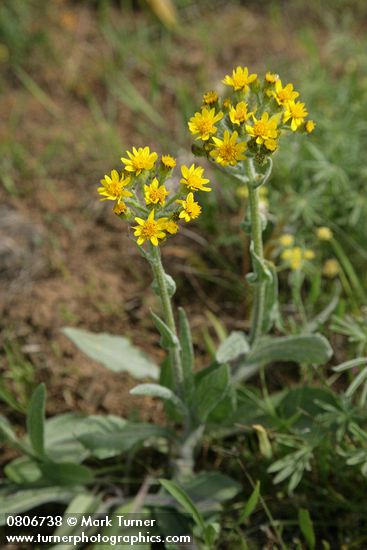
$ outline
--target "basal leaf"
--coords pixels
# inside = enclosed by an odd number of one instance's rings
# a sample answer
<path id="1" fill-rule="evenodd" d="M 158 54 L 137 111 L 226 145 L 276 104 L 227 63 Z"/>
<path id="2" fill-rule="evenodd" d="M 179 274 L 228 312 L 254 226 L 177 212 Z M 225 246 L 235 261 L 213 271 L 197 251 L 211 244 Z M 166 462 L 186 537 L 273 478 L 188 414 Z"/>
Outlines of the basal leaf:
<path id="1" fill-rule="evenodd" d="M 205 532 L 205 522 L 200 512 L 186 492 L 174 482 L 169 480 L 161 479 L 159 480 L 162 485 L 176 500 L 184 509 L 188 513 L 192 516 L 195 522 L 201 530 L 202 536 Z"/>
<path id="2" fill-rule="evenodd" d="M 316 544 L 316 540 L 315 535 L 313 524 L 309 511 L 306 509 L 301 508 L 298 515 L 299 525 L 303 535 L 307 543 L 309 550 L 314 550 Z"/>
<path id="3" fill-rule="evenodd" d="M 56 487 L 50 487 L 48 488 L 41 488 L 17 491 L 17 492 L 0 491 L 0 524 L 4 526 L 5 520 L 5 514 L 18 514 L 32 509 L 44 504 L 52 502 L 54 503 L 58 502 L 67 503 L 75 496 L 75 491 L 71 490 L 63 489 Z"/>
<path id="4" fill-rule="evenodd" d="M 40 384 L 34 391 L 29 402 L 27 416 L 27 430 L 30 442 L 35 452 L 38 456 L 43 457 L 45 453 L 44 440 L 45 407 L 46 392 L 44 384 Z"/>
<path id="5" fill-rule="evenodd" d="M 318 365 L 326 363 L 332 355 L 332 349 L 326 338 L 319 334 L 308 334 L 302 335 L 272 338 L 262 338 L 246 357 L 237 367 L 236 371 L 234 376 L 236 380 L 245 380 L 257 372 L 260 366 L 278 362 L 289 362 Z"/>
<path id="6" fill-rule="evenodd" d="M 201 376 L 197 384 L 193 403 L 196 408 L 199 419 L 203 422 L 207 419 L 208 416 L 215 408 L 226 396 L 230 388 L 230 375 L 228 365 L 224 364 L 222 365 L 217 365 L 213 368 L 207 369 L 208 373 L 200 373 Z"/>
<path id="7" fill-rule="evenodd" d="M 255 509 L 257 505 L 260 495 L 260 481 L 257 481 L 257 482 L 254 489 L 247 502 L 243 511 L 240 516 L 239 523 L 242 523 L 245 519 L 249 518 Z"/>
<path id="8" fill-rule="evenodd" d="M 128 423 L 124 428 L 109 434 L 93 433 L 80 436 L 80 440 L 86 448 L 90 450 L 94 454 L 98 455 L 99 451 L 111 451 L 123 453 L 129 451 L 137 446 L 142 445 L 148 440 L 153 440 L 157 438 L 173 438 L 172 433 L 166 428 L 152 424 L 142 423 Z"/>
<path id="9" fill-rule="evenodd" d="M 68 327 L 63 329 L 63 333 L 72 340 L 75 345 L 89 357 L 111 370 L 117 372 L 127 372 L 136 379 L 141 379 L 148 378 L 157 379 L 159 371 L 157 365 L 138 348 L 131 344 L 127 338 L 104 333 L 94 333 L 80 329 Z"/>
<path id="10" fill-rule="evenodd" d="M 40 464 L 40 469 L 44 477 L 50 482 L 56 486 L 71 486 L 84 485 L 92 482 L 94 478 L 92 471 L 84 465 L 68 462 L 59 463 L 51 461 L 45 461 Z"/>
<path id="11" fill-rule="evenodd" d="M 149 396 L 156 397 L 171 402 L 181 413 L 186 414 L 187 410 L 184 404 L 180 398 L 170 389 L 166 387 L 162 386 L 158 384 L 142 384 L 137 386 L 130 390 L 130 394 L 134 395 Z"/>
<path id="12" fill-rule="evenodd" d="M 241 356 L 245 355 L 249 352 L 250 348 L 246 337 L 244 333 L 240 331 L 233 331 L 220 345 L 216 353 L 216 359 L 218 363 L 224 363 L 232 361 L 237 359 Z"/>

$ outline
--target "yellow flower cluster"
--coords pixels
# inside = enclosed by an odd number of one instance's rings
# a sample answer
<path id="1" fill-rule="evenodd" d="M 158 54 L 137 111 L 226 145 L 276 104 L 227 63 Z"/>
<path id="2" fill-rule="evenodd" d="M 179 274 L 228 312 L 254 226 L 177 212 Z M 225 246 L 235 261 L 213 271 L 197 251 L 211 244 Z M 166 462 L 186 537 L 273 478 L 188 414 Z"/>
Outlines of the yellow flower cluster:
<path id="1" fill-rule="evenodd" d="M 230 94 L 221 99 L 215 91 L 204 93 L 202 109 L 191 117 L 188 123 L 189 130 L 195 136 L 195 140 L 201 140 L 201 146 L 194 148 L 198 154 L 203 154 L 224 167 L 233 166 L 249 157 L 255 157 L 260 160 L 276 151 L 281 134 L 287 131 L 311 133 L 316 125 L 312 120 L 307 120 L 308 113 L 304 103 L 298 101 L 299 93 L 295 91 L 291 83 L 283 85 L 278 75 L 268 72 L 261 81 L 256 73 L 250 74 L 248 68 L 239 66 L 232 71 L 232 75 L 226 75 L 222 82 L 230 88 Z"/>
<path id="2" fill-rule="evenodd" d="M 329 227 L 325 226 L 322 226 L 318 228 L 317 227 L 316 234 L 319 240 L 325 241 L 329 241 L 333 239 L 333 234 Z"/>
<path id="3" fill-rule="evenodd" d="M 291 234 L 285 233 L 279 238 L 279 242 L 282 248 L 285 248 L 281 253 L 281 259 L 284 260 L 289 267 L 293 271 L 297 271 L 302 269 L 305 260 L 309 261 L 315 259 L 315 254 L 313 250 L 309 249 L 305 249 L 299 246 L 293 246 L 295 242 L 295 237 Z"/>
<path id="4" fill-rule="evenodd" d="M 305 264 L 305 260 L 309 261 L 315 259 L 316 256 L 314 251 L 310 249 L 306 249 L 300 246 L 295 245 L 295 236 L 289 233 L 284 233 L 277 239 L 280 246 L 277 251 L 280 255 L 281 259 L 285 262 L 285 266 L 291 269 L 292 271 L 303 270 Z M 325 277 L 334 278 L 342 271 L 339 263 L 335 258 L 330 258 L 325 261 L 322 267 L 321 272 Z M 320 226 L 315 232 L 318 239 L 322 241 L 329 241 L 333 239 L 333 233 L 327 226 Z"/>
<path id="5" fill-rule="evenodd" d="M 309 249 L 304 250 L 299 246 L 294 246 L 296 247 L 289 248 L 283 251 L 281 255 L 282 259 L 289 263 L 289 267 L 294 271 L 299 270 L 302 268 L 304 260 L 313 260 L 315 257 L 315 252 Z"/>
<path id="6" fill-rule="evenodd" d="M 124 167 L 122 171 L 112 170 L 110 175 L 105 175 L 98 190 L 102 200 L 115 201 L 113 210 L 119 217 L 136 223 L 133 227 L 138 246 L 148 242 L 157 247 L 164 240 L 178 231 L 180 219 L 188 222 L 197 218 L 201 212 L 201 206 L 195 200 L 194 193 L 201 191 L 208 192 L 212 190 L 208 186 L 209 180 L 204 177 L 204 169 L 193 164 L 189 167 L 185 165 L 181 166 L 182 177 L 178 190 L 169 190 L 166 183 L 176 165 L 176 161 L 171 155 L 163 155 L 158 163 L 158 153 L 150 151 L 149 147 L 133 147 L 132 151 L 127 151 L 126 156 L 121 158 Z M 206 128 L 208 135 L 212 133 L 210 125 Z"/>

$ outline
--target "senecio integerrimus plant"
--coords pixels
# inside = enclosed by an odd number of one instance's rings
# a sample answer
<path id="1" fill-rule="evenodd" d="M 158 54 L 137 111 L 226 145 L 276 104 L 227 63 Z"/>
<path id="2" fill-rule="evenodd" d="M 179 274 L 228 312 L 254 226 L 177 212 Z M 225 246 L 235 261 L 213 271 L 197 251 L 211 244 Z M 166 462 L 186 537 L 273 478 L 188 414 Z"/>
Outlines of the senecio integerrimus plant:
<path id="1" fill-rule="evenodd" d="M 253 273 L 248 275 L 248 281 L 254 285 L 253 311 L 250 335 L 250 343 L 255 344 L 261 334 L 269 330 L 273 315 L 270 296 L 266 307 L 266 289 L 270 292 L 274 284 L 275 272 L 271 264 L 264 259 L 262 233 L 265 228 L 266 221 L 259 207 L 259 190 L 269 179 L 272 169 L 272 155 L 277 151 L 280 137 L 287 131 L 311 133 L 315 126 L 313 120 L 306 120 L 308 113 L 304 103 L 298 101 L 299 94 L 290 83 L 284 86 L 278 75 L 268 72 L 261 81 L 256 73 L 250 75 L 247 67 L 236 67 L 231 76 L 226 75 L 223 82 L 231 91 L 221 99 L 214 90 L 203 95 L 203 107 L 188 122 L 189 129 L 199 143 L 193 146 L 193 152 L 198 155 L 205 156 L 219 168 L 248 187 L 249 212 L 242 226 L 252 235 L 250 249 L 252 260 Z"/>
<path id="2" fill-rule="evenodd" d="M 163 319 L 152 313 L 153 320 L 162 337 L 161 344 L 167 349 L 168 357 L 159 384 L 141 384 L 131 391 L 135 394 L 156 396 L 169 402 L 167 410 L 173 424 L 182 418 L 183 429 L 175 443 L 174 461 L 177 476 L 190 475 L 193 471 L 195 447 L 200 440 L 207 423 L 228 422 L 236 406 L 236 392 L 232 382 L 247 378 L 268 363 L 282 359 L 307 364 L 316 364 L 327 359 L 331 353 L 328 344 L 320 335 L 311 335 L 275 338 L 262 342 L 261 336 L 269 331 L 276 317 L 277 305 L 277 282 L 275 267 L 264 258 L 262 235 L 266 221 L 262 218 L 259 206 L 259 189 L 270 177 L 272 166 L 272 155 L 277 151 L 280 136 L 286 132 L 312 132 L 315 123 L 308 119 L 305 105 L 297 100 L 299 95 L 290 83 L 284 86 L 276 74 L 267 73 L 262 81 L 246 68 L 239 67 L 222 81 L 230 88 L 230 94 L 222 99 L 214 92 L 205 93 L 201 111 L 194 114 L 188 123 L 191 133 L 197 136 L 193 152 L 209 159 L 219 168 L 248 186 L 249 202 L 249 213 L 243 225 L 251 237 L 250 248 L 253 272 L 247 277 L 254 287 L 253 313 L 249 338 L 243 332 L 233 332 L 218 348 L 214 363 L 194 374 L 194 356 L 190 328 L 185 312 L 181 308 L 178 313 L 179 329 L 172 305 L 175 283 L 165 271 L 161 260 L 161 246 L 178 232 L 180 223 L 186 223 L 199 217 L 202 208 L 199 203 L 201 194 L 212 190 L 201 166 L 181 166 L 182 178 L 175 184 L 171 177 L 177 161 L 169 155 L 158 156 L 147 147 L 134 148 L 121 159 L 124 166 L 122 171 L 114 170 L 103 178 L 98 191 L 104 200 L 114 201 L 113 211 L 131 227 L 139 249 L 151 266 L 154 277 L 154 289 L 161 299 Z M 221 414 L 216 408 L 221 404 Z"/>
<path id="3" fill-rule="evenodd" d="M 185 443 L 188 437 L 200 423 L 195 418 L 195 411 L 192 401 L 194 360 L 190 329 L 184 310 L 179 309 L 180 330 L 178 330 L 172 304 L 172 297 L 176 289 L 174 280 L 165 272 L 162 261 L 160 247 L 166 240 L 178 233 L 180 221 L 187 223 L 201 214 L 201 207 L 195 198 L 199 192 L 210 192 L 209 179 L 204 177 L 204 169 L 193 164 L 189 167 L 182 165 L 181 170 L 182 178 L 176 186 L 171 177 L 177 161 L 170 155 L 162 155 L 158 162 L 158 155 L 147 147 L 132 148 L 132 152 L 127 151 L 127 157 L 121 159 L 125 167 L 122 173 L 112 169 L 111 176 L 105 175 L 98 190 L 103 200 L 111 200 L 115 202 L 113 210 L 120 218 L 125 220 L 130 224 L 140 251 L 151 267 L 154 278 L 153 287 L 160 299 L 163 313 L 163 320 L 152 312 L 152 317 L 162 337 L 161 343 L 168 353 L 169 371 L 166 386 L 154 384 L 141 385 L 134 389 L 134 394 L 152 395 L 170 401 L 182 416 L 185 429 Z M 192 471 L 192 452 L 181 445 L 175 463 L 180 471 Z"/>
<path id="4" fill-rule="evenodd" d="M 157 153 L 150 151 L 149 147 L 134 149 L 127 152 L 127 158 L 121 159 L 125 166 L 123 173 L 119 174 L 116 170 L 112 170 L 111 176 L 106 175 L 101 181 L 102 186 L 97 190 L 103 196 L 103 200 L 115 200 L 114 212 L 121 218 L 130 222 L 142 254 L 148 261 L 154 274 L 154 289 L 160 298 L 166 327 L 155 317 L 158 327 L 166 338 L 173 378 L 178 397 L 182 397 L 185 381 L 183 359 L 171 299 L 175 291 L 175 284 L 172 278 L 165 272 L 161 258 L 160 245 L 178 232 L 180 219 L 188 222 L 200 215 L 201 207 L 195 199 L 194 193 L 212 191 L 208 186 L 209 180 L 203 177 L 204 168 L 192 164 L 190 168 L 184 165 L 181 167 L 182 179 L 175 190 L 166 185 L 166 180 L 170 178 L 177 162 L 171 155 L 162 155 L 159 162 Z"/>

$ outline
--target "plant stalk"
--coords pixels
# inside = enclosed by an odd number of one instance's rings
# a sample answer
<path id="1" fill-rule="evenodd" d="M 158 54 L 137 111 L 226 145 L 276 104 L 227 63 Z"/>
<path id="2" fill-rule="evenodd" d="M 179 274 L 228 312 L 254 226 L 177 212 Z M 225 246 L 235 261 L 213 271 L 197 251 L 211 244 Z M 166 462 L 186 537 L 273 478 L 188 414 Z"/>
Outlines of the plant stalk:
<path id="1" fill-rule="evenodd" d="M 171 300 L 168 289 L 165 270 L 162 263 L 160 250 L 158 246 L 151 246 L 151 263 L 155 280 L 158 286 L 165 323 L 175 336 L 177 337 L 177 330 L 173 312 Z M 175 382 L 176 391 L 178 396 L 183 397 L 183 385 L 184 381 L 182 364 L 179 343 L 178 343 L 169 349 L 169 356 Z"/>
<path id="2" fill-rule="evenodd" d="M 254 187 L 250 185 L 248 186 L 249 192 L 249 198 L 251 222 L 251 238 L 253 243 L 255 255 L 256 254 L 262 262 L 264 259 L 261 218 L 259 206 L 259 187 Z M 254 344 L 261 335 L 264 314 L 265 298 L 266 282 L 258 281 L 254 286 L 254 294 L 253 311 L 251 324 L 250 343 Z"/>

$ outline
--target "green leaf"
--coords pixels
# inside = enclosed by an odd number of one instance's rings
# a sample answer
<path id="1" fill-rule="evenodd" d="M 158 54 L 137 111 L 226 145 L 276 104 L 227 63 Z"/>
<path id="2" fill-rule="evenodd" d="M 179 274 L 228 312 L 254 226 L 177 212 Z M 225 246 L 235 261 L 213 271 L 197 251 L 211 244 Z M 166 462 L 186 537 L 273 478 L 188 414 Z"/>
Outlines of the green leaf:
<path id="1" fill-rule="evenodd" d="M 239 523 L 241 523 L 248 518 L 249 518 L 255 509 L 259 500 L 260 494 L 260 481 L 257 481 L 257 482 L 254 489 L 247 502 L 243 511 L 240 516 L 239 521 Z"/>
<path id="2" fill-rule="evenodd" d="M 177 501 L 184 509 L 187 513 L 191 514 L 195 522 L 198 526 L 203 536 L 205 533 L 206 526 L 203 518 L 199 511 L 191 499 L 184 490 L 179 487 L 175 482 L 163 479 L 158 480 L 163 486 Z"/>
<path id="3" fill-rule="evenodd" d="M 166 324 L 163 320 L 161 320 L 154 312 L 150 312 L 154 323 L 161 336 L 161 345 L 164 349 L 168 349 L 179 346 L 179 341 L 176 335 Z"/>
<path id="4" fill-rule="evenodd" d="M 110 434 L 93 433 L 80 436 L 79 440 L 82 442 L 84 446 L 95 454 L 101 450 L 106 451 L 112 451 L 122 453 L 129 451 L 139 445 L 145 444 L 147 440 L 161 438 L 172 439 L 173 435 L 169 430 L 163 427 L 152 424 L 138 423 L 129 423 L 120 430 Z"/>
<path id="5" fill-rule="evenodd" d="M 12 493 L 0 490 L 0 525 L 4 525 L 5 521 L 5 514 L 13 514 L 25 512 L 43 504 L 59 502 L 66 503 L 70 501 L 75 494 L 75 491 L 54 487 L 48 488 L 40 488 L 28 490 L 23 490 Z"/>
<path id="6" fill-rule="evenodd" d="M 16 398 L 7 388 L 4 384 L 0 379 L 0 399 L 4 401 L 7 405 L 13 409 L 18 412 L 24 413 L 24 409 L 23 408 L 18 402 Z"/>
<path id="7" fill-rule="evenodd" d="M 92 482 L 94 478 L 92 471 L 84 465 L 67 462 L 59 463 L 49 461 L 45 461 L 39 467 L 44 477 L 50 482 L 56 486 L 66 486 L 70 485 L 73 486 L 84 485 Z"/>
<path id="8" fill-rule="evenodd" d="M 367 357 L 358 357 L 358 358 L 346 361 L 336 366 L 331 369 L 336 372 L 342 372 L 362 365 L 366 365 L 367 363 Z"/>
<path id="9" fill-rule="evenodd" d="M 256 346 L 238 366 L 234 375 L 236 380 L 243 380 L 256 373 L 260 366 L 278 362 L 289 362 L 320 365 L 328 361 L 332 355 L 332 350 L 326 338 L 319 334 L 311 334 L 272 338 L 269 337 L 260 339 Z"/>
<path id="10" fill-rule="evenodd" d="M 237 394 L 235 386 L 232 384 L 229 385 L 228 391 L 225 397 L 220 401 L 209 415 L 207 419 L 207 424 L 220 425 L 233 425 L 231 419 L 237 410 Z"/>
<path id="11" fill-rule="evenodd" d="M 164 275 L 166 283 L 168 293 L 170 298 L 172 298 L 176 291 L 176 284 L 174 280 L 169 274 L 165 273 Z M 160 288 L 156 281 L 154 280 L 151 286 L 153 290 L 158 297 L 160 297 L 161 293 L 160 292 Z"/>
<path id="12" fill-rule="evenodd" d="M 309 550 L 314 550 L 316 544 L 316 540 L 315 535 L 313 524 L 309 511 L 301 508 L 298 515 L 299 525 L 302 533 L 307 543 Z"/>
<path id="13" fill-rule="evenodd" d="M 250 348 L 246 337 L 244 333 L 239 331 L 233 331 L 220 345 L 216 353 L 216 358 L 217 362 L 222 364 L 238 359 L 240 356 L 245 355 L 250 351 Z"/>
<path id="14" fill-rule="evenodd" d="M 158 384 L 142 384 L 137 386 L 130 390 L 130 394 L 135 395 L 156 397 L 165 400 L 169 401 L 183 414 L 187 414 L 187 408 L 179 397 L 170 389 L 165 387 Z"/>
<path id="15" fill-rule="evenodd" d="M 19 448 L 21 444 L 21 443 L 13 429 L 10 423 L 5 417 L 1 416 L 0 417 L 0 441 L 5 440 L 9 443 L 10 443 L 12 447 Z"/>
<path id="16" fill-rule="evenodd" d="M 356 392 L 360 385 L 366 381 L 367 377 L 367 367 L 362 370 L 359 373 L 348 387 L 345 393 L 346 398 L 347 397 L 352 397 L 355 392 Z"/>
<path id="17" fill-rule="evenodd" d="M 12 461 L 5 466 L 4 471 L 7 477 L 13 482 L 20 485 L 23 484 L 29 484 L 34 483 L 42 478 L 42 474 L 38 463 L 31 459 L 32 458 L 22 456 Z"/>
<path id="18" fill-rule="evenodd" d="M 199 505 L 201 510 L 207 509 L 205 510 L 213 509 L 213 504 L 226 502 L 236 496 L 242 489 L 241 484 L 228 476 L 218 472 L 208 472 L 202 471 L 189 480 L 182 483 L 182 487 L 187 493 L 193 501 Z"/>
<path id="19" fill-rule="evenodd" d="M 339 304 L 341 289 L 338 287 L 334 295 L 328 305 L 317 315 L 311 320 L 307 323 L 306 328 L 308 332 L 313 332 L 315 331 L 328 320 L 330 316 Z"/>
<path id="20" fill-rule="evenodd" d="M 213 368 L 205 369 L 207 372 L 200 371 L 201 376 L 197 384 L 193 402 L 196 408 L 199 419 L 204 422 L 208 416 L 215 408 L 227 395 L 230 389 L 230 374 L 228 365 L 224 364 L 225 365 L 217 365 Z"/>
<path id="21" fill-rule="evenodd" d="M 45 432 L 45 444 L 47 453 L 49 457 L 56 462 L 81 462 L 90 455 L 79 440 L 80 436 L 90 434 L 109 434 L 122 429 L 126 424 L 127 420 L 113 415 L 96 415 L 86 416 L 79 413 L 66 413 L 54 417 L 46 421 Z M 98 454 L 98 458 L 109 458 L 115 455 L 112 451 Z"/>
<path id="22" fill-rule="evenodd" d="M 101 416 L 97 415 L 85 416 L 79 413 L 66 413 L 48 419 L 45 424 L 45 448 L 48 458 L 55 462 L 68 462 L 79 463 L 86 459 L 91 453 L 78 439 L 83 435 L 108 434 L 112 434 L 120 430 L 125 426 L 127 421 L 125 419 L 112 415 Z M 14 460 L 8 464 L 5 469 L 5 473 L 10 479 L 16 483 L 30 483 L 39 480 L 42 476 L 41 470 L 35 461 L 30 458 L 22 457 Z M 113 449 L 93 451 L 93 455 L 101 459 L 109 458 L 119 454 L 120 452 Z M 27 438 L 19 443 L 20 448 L 26 452 Z"/>
<path id="23" fill-rule="evenodd" d="M 188 399 L 189 399 L 192 393 L 194 385 L 194 378 L 193 374 L 194 368 L 194 351 L 192 341 L 191 329 L 185 312 L 183 308 L 179 308 L 179 329 L 180 341 L 182 349 L 182 365 L 183 369 L 185 393 Z"/>
<path id="24" fill-rule="evenodd" d="M 217 522 L 210 522 L 206 527 L 204 535 L 204 538 L 208 547 L 210 548 L 214 548 L 215 546 L 215 542 L 218 538 L 220 534 L 221 528 L 220 524 Z"/>
<path id="25" fill-rule="evenodd" d="M 288 362 L 293 362 L 309 364 L 324 364 L 332 355 L 332 350 L 326 338 L 318 334 L 313 335 L 307 335 L 291 336 L 265 340 L 259 343 L 256 349 L 249 354 L 249 361 L 264 364 L 277 361 Z"/>
<path id="26" fill-rule="evenodd" d="M 251 284 L 256 284 L 262 282 L 270 282 L 272 279 L 271 271 L 270 271 L 266 262 L 259 257 L 256 253 L 254 249 L 254 244 L 251 240 L 250 249 L 250 253 L 252 261 L 252 266 L 253 272 L 248 274 L 246 277 L 247 281 Z"/>
<path id="27" fill-rule="evenodd" d="M 276 412 L 279 419 L 291 424 L 293 430 L 297 429 L 305 433 L 311 433 L 316 429 L 315 422 L 315 418 L 324 411 L 322 406 L 327 404 L 336 407 L 338 404 L 337 395 L 326 388 L 307 386 L 287 390 L 284 396 L 276 407 Z"/>
<path id="28" fill-rule="evenodd" d="M 160 376 L 159 381 L 160 385 L 170 389 L 174 391 L 176 386 L 174 378 L 174 374 L 171 367 L 170 360 L 168 356 L 162 361 L 160 371 Z M 164 406 L 166 416 L 171 419 L 172 422 L 181 422 L 182 419 L 181 416 L 169 401 L 165 401 Z"/>
<path id="29" fill-rule="evenodd" d="M 102 500 L 101 496 L 88 493 L 80 493 L 70 503 L 63 514 L 64 520 L 60 526 L 53 532 L 53 535 L 61 537 L 71 535 L 81 535 L 81 531 L 87 531 L 86 527 L 81 525 L 69 526 L 66 520 L 67 516 L 70 515 L 78 514 L 86 516 L 97 513 L 100 509 Z M 52 546 L 53 550 L 75 550 L 76 547 L 74 543 L 68 544 L 61 544 L 63 543 Z"/>
<path id="30" fill-rule="evenodd" d="M 44 384 L 40 384 L 34 391 L 32 395 L 28 406 L 27 421 L 27 431 L 32 446 L 36 454 L 40 457 L 44 457 L 45 453 L 44 440 L 45 407 L 46 392 Z"/>
<path id="31" fill-rule="evenodd" d="M 101 535 L 108 537 L 113 541 L 112 537 L 116 537 L 116 541 L 118 536 L 128 535 L 129 537 L 135 536 L 139 538 L 139 531 L 141 541 L 141 535 L 142 527 L 133 525 L 128 527 L 123 525 L 120 527 L 117 521 L 113 521 L 113 525 L 104 527 Z M 132 518 L 148 520 L 152 518 L 152 510 L 148 508 L 144 508 L 139 507 L 138 516 L 135 508 L 136 504 L 133 500 L 113 510 L 113 516 L 115 517 L 119 515 L 124 516 L 128 516 L 129 514 L 133 514 Z M 131 550 L 151 550 L 151 544 L 140 544 L 134 543 L 133 545 L 126 546 L 126 550 L 131 547 Z M 97 543 L 93 546 L 93 550 L 111 550 L 111 544 L 103 544 Z M 161 533 L 162 519 L 169 515 L 165 513 L 159 516 L 159 530 Z M 117 545 L 116 548 L 122 548 L 125 546 L 123 545 Z"/>
<path id="32" fill-rule="evenodd" d="M 264 334 L 268 333 L 276 322 L 279 320 L 280 316 L 278 298 L 278 278 L 276 269 L 274 265 L 270 262 L 266 262 L 266 265 L 269 271 L 271 277 L 269 279 L 266 284 L 265 293 L 264 317 L 263 321 L 262 328 Z"/>
<path id="33" fill-rule="evenodd" d="M 290 453 L 273 463 L 267 470 L 268 473 L 276 473 L 273 482 L 274 484 L 278 484 L 288 478 L 290 478 L 288 485 L 288 492 L 292 493 L 301 480 L 305 471 L 311 471 L 311 462 L 313 458 L 313 446 L 309 445 L 304 442 L 302 448 Z"/>
<path id="34" fill-rule="evenodd" d="M 130 343 L 127 338 L 104 333 L 94 333 L 80 329 L 68 327 L 61 330 L 65 335 L 72 340 L 75 345 L 90 358 L 100 363 L 107 368 L 115 372 L 127 372 L 137 379 L 151 378 L 158 379 L 159 370 L 156 364 L 139 349 Z"/>

